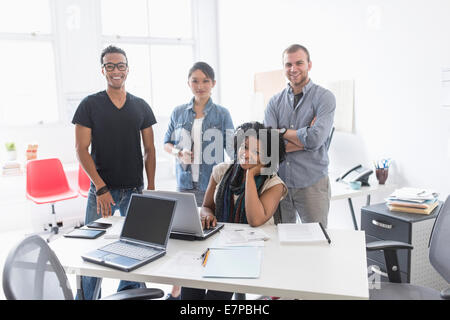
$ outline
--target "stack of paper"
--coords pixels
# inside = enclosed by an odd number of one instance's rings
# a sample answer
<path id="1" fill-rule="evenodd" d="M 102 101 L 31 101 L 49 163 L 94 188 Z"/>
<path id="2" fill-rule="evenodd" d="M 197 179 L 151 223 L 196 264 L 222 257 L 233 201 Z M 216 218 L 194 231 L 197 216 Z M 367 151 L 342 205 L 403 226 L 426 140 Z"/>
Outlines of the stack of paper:
<path id="1" fill-rule="evenodd" d="M 386 200 L 386 204 L 391 211 L 411 213 L 422 214 L 430 214 L 438 205 L 438 195 L 435 191 L 426 189 L 410 188 L 403 188 L 395 190 Z"/>
<path id="2" fill-rule="evenodd" d="M 2 174 L 5 175 L 17 175 L 21 174 L 20 165 L 17 161 L 9 161 L 5 163 L 2 168 Z"/>

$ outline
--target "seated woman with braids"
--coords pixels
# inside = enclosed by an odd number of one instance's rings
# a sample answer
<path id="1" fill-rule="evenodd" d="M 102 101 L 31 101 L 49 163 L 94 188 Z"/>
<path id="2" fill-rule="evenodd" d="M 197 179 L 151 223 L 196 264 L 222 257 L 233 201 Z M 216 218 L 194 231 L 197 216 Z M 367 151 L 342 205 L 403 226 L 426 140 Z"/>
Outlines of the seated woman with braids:
<path id="1" fill-rule="evenodd" d="M 248 224 L 254 228 L 262 225 L 271 219 L 278 206 L 279 202 L 286 196 L 288 191 L 286 186 L 276 173 L 278 166 L 285 158 L 285 145 L 282 138 L 276 129 L 265 128 L 263 124 L 256 122 L 242 124 L 236 130 L 235 141 L 235 160 L 231 163 L 221 163 L 214 167 L 205 195 L 200 214 L 204 228 L 214 227 L 217 222 L 238 223 Z M 228 300 L 232 298 L 233 293 L 209 290 L 182 287 L 181 294 L 181 299 L 201 300 L 205 299 L 210 300 Z"/>

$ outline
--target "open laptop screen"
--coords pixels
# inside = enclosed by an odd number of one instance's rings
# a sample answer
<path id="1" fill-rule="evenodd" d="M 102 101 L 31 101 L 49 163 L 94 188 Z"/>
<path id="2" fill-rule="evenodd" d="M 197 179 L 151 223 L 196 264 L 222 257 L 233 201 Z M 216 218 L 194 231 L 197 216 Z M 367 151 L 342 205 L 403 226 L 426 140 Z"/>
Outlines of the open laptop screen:
<path id="1" fill-rule="evenodd" d="M 121 235 L 122 238 L 132 239 L 154 244 L 162 246 L 166 245 L 173 215 L 176 203 L 176 200 L 167 199 L 143 195 L 133 194 L 131 198 L 127 212 L 127 216 L 125 220 Z"/>

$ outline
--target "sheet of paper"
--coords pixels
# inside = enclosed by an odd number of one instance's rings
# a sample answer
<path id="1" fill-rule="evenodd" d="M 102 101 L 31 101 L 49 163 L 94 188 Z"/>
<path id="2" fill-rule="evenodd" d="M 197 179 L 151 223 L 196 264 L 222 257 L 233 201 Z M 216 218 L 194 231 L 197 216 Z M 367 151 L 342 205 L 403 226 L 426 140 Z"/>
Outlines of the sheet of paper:
<path id="1" fill-rule="evenodd" d="M 261 240 L 268 240 L 269 236 L 263 231 L 257 228 L 242 228 L 238 229 L 227 229 L 221 230 L 221 234 L 227 241 L 229 243 L 245 242 Z"/>
<path id="2" fill-rule="evenodd" d="M 390 196 L 390 197 L 394 197 L 399 199 L 410 200 L 410 201 L 417 200 L 431 200 L 437 197 L 438 195 L 434 190 L 417 188 L 405 187 L 404 187 L 394 191 Z"/>
<path id="3" fill-rule="evenodd" d="M 214 242 L 212 246 L 214 248 L 237 247 L 264 247 L 264 241 L 270 238 L 265 232 L 257 228 L 252 228 L 245 227 L 241 228 L 221 229 L 219 236 Z"/>
<path id="4" fill-rule="evenodd" d="M 201 253 L 197 252 L 189 251 L 181 251 L 176 254 L 173 259 L 170 260 L 163 265 L 161 267 L 158 271 L 168 275 L 191 276 L 201 276 L 203 269 L 202 264 L 203 258 L 201 257 Z"/>
<path id="5" fill-rule="evenodd" d="M 250 241 L 238 242 L 229 243 L 225 237 L 221 236 L 218 236 L 211 246 L 211 248 L 217 248 L 238 247 L 264 247 L 264 244 L 265 245 L 263 240 L 254 241 Z"/>
<path id="6" fill-rule="evenodd" d="M 207 262 L 202 275 L 204 277 L 233 278 L 257 278 L 260 276 L 260 272 L 262 257 L 262 248 L 243 247 L 238 248 L 218 249 L 211 249 Z"/>
<path id="7" fill-rule="evenodd" d="M 287 224 L 278 224 L 277 226 L 279 238 L 279 242 L 294 243 L 327 243 L 327 240 L 319 224 L 317 223 L 291 224 L 285 223 Z"/>

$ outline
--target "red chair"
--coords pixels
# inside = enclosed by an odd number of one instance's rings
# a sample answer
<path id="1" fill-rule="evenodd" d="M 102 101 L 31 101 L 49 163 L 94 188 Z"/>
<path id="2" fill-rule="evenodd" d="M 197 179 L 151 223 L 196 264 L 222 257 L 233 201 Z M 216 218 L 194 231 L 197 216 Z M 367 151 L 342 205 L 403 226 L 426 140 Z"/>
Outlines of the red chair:
<path id="1" fill-rule="evenodd" d="M 78 191 L 80 195 L 86 198 L 88 195 L 88 194 L 90 187 L 91 182 L 90 179 L 82 167 L 79 164 L 78 177 Z"/>
<path id="2" fill-rule="evenodd" d="M 30 160 L 27 164 L 26 197 L 37 204 L 43 204 L 50 203 L 52 207 L 53 223 L 51 232 L 58 234 L 59 229 L 57 224 L 54 204 L 57 202 L 78 197 L 78 193 L 70 188 L 64 171 L 61 163 L 59 159 L 55 158 L 51 159 Z"/>

